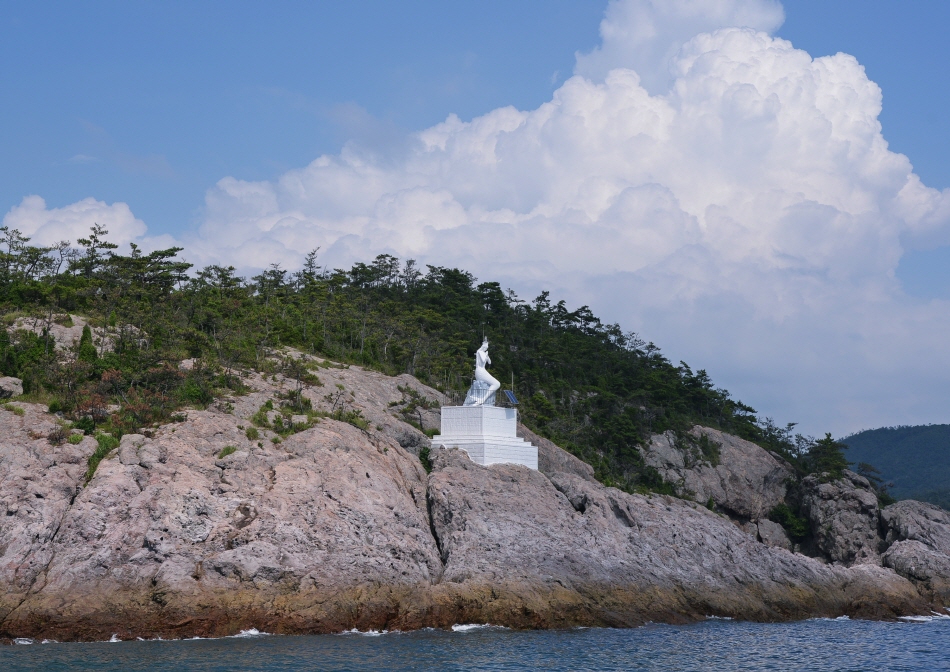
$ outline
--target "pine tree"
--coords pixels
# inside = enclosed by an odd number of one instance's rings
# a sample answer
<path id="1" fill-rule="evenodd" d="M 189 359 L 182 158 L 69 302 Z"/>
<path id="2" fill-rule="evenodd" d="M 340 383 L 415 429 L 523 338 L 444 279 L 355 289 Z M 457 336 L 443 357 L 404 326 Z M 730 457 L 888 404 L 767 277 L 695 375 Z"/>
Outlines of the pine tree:
<path id="1" fill-rule="evenodd" d="M 79 342 L 77 358 L 81 361 L 93 364 L 98 360 L 98 354 L 94 344 L 91 330 L 89 326 L 85 325 Z"/>
<path id="2" fill-rule="evenodd" d="M 850 465 L 843 452 L 847 445 L 834 439 L 830 433 L 826 433 L 825 437 L 814 442 L 808 453 L 808 460 L 810 464 L 812 473 L 818 474 L 821 482 L 827 482 L 839 479 L 843 476 L 843 471 Z"/>

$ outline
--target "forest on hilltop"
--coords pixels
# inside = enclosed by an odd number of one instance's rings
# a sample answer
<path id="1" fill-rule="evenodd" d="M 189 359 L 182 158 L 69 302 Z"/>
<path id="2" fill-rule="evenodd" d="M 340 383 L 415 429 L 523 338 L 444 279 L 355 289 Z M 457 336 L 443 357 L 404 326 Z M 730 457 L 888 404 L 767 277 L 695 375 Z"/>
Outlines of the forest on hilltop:
<path id="1" fill-rule="evenodd" d="M 849 446 L 848 459 L 856 463 L 871 463 L 880 469 L 881 480 L 889 482 L 891 494 L 901 499 L 910 498 L 935 504 L 950 510 L 950 425 L 930 425 L 888 427 L 858 432 L 841 440 Z"/>
<path id="2" fill-rule="evenodd" d="M 778 426 L 712 383 L 705 370 L 670 362 L 655 345 L 598 318 L 585 306 L 572 310 L 545 292 L 528 302 L 494 282 L 478 282 L 470 273 L 382 255 L 346 270 L 321 268 L 316 251 L 310 252 L 302 269 L 292 274 L 275 264 L 252 278 L 238 277 L 234 268 L 214 265 L 196 271 L 179 257 L 182 247 L 144 253 L 133 244 L 128 255 L 119 254 L 98 224 L 85 238 L 48 247 L 36 246 L 17 231 L 0 227 L 0 305 L 6 329 L 0 329 L 0 373 L 23 379 L 26 400 L 40 401 L 88 432 L 107 430 L 113 437 L 168 421 L 179 407 L 208 405 L 217 394 L 242 392 L 238 370 L 283 368 L 299 379 L 303 374 L 290 358 L 275 366 L 274 355 L 284 346 L 393 374 L 408 373 L 447 393 L 463 394 L 471 381 L 474 352 L 485 334 L 492 343 L 493 374 L 507 386 L 512 380 L 525 424 L 591 464 L 602 482 L 628 490 L 670 491 L 654 470 L 645 466 L 636 446 L 652 434 L 672 430 L 681 441 L 691 441 L 686 431 L 696 423 L 730 432 L 784 455 L 802 474 L 823 469 L 838 473 L 844 464 L 840 445 L 829 437 L 818 441 L 793 433 L 794 424 Z M 70 315 L 81 315 L 107 334 L 111 347 L 97 350 L 87 329 L 70 358 L 57 353 L 49 330 L 53 324 L 71 321 Z M 24 317 L 45 326 L 38 330 L 16 329 Z M 177 364 L 191 357 L 199 363 L 185 372 Z"/>

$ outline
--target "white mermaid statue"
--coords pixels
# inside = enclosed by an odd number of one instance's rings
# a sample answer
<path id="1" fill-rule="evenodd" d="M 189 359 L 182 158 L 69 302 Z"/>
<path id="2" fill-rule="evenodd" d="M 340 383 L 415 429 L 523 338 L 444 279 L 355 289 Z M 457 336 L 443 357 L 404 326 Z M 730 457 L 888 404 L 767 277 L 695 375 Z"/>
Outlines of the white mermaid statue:
<path id="1" fill-rule="evenodd" d="M 475 382 L 470 391 L 464 405 L 469 406 L 478 406 L 483 405 L 488 401 L 490 406 L 494 399 L 495 392 L 500 388 L 500 382 L 487 372 L 486 366 L 492 363 L 488 354 L 488 339 L 484 338 L 482 345 L 475 353 Z"/>

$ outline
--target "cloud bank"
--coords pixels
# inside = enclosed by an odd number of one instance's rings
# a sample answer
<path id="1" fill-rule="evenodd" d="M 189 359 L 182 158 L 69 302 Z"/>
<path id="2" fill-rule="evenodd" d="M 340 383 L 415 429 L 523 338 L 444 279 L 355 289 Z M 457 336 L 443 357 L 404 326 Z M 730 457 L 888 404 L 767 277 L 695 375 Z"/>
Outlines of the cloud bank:
<path id="1" fill-rule="evenodd" d="M 48 208 L 44 199 L 35 195 L 25 197 L 19 205 L 12 208 L 3 218 L 2 225 L 14 229 L 31 238 L 31 244 L 42 246 L 53 245 L 61 241 L 69 241 L 75 244 L 75 239 L 89 234 L 91 227 L 97 223 L 105 227 L 110 233 L 109 240 L 122 246 L 145 236 L 146 224 L 135 217 L 126 203 L 107 204 L 90 197 L 61 208 Z"/>
<path id="2" fill-rule="evenodd" d="M 248 182 L 227 176 L 207 192 L 202 224 L 184 240 L 192 262 L 228 262 L 248 270 L 276 262 L 298 267 L 307 250 L 320 246 L 324 263 L 343 265 L 385 252 L 431 264 L 462 267 L 485 279 L 497 279 L 527 297 L 546 288 L 662 345 L 668 355 L 704 369 L 743 400 L 780 421 L 798 420 L 807 431 L 840 433 L 869 426 L 947 420 L 943 402 L 950 387 L 950 348 L 944 343 L 950 322 L 945 301 L 919 302 L 903 294 L 894 273 L 907 244 L 947 239 L 948 195 L 922 185 L 906 157 L 889 151 L 879 122 L 882 94 L 855 59 L 845 53 L 816 59 L 771 34 L 784 20 L 781 5 L 771 0 L 615 0 L 601 23 L 602 45 L 577 59 L 576 73 L 536 110 L 498 109 L 467 122 L 455 117 L 413 135 L 404 147 L 387 153 L 352 145 L 269 182 Z M 60 214 L 45 219 L 34 201 L 31 221 L 59 222 Z M 3 220 L 23 218 L 25 202 Z"/>

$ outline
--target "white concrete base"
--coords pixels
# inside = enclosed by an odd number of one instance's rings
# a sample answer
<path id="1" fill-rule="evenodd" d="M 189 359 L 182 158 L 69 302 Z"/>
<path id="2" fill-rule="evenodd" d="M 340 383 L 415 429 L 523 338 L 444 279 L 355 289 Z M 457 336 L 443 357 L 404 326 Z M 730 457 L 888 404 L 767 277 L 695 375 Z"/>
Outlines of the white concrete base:
<path id="1" fill-rule="evenodd" d="M 538 470 L 537 448 L 516 435 L 517 425 L 517 410 L 492 406 L 442 407 L 441 434 L 432 438 L 432 447 L 457 448 L 465 450 L 473 461 L 482 465 L 505 463 L 520 464 Z"/>

